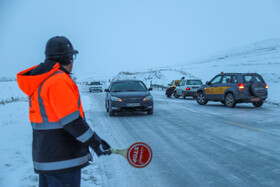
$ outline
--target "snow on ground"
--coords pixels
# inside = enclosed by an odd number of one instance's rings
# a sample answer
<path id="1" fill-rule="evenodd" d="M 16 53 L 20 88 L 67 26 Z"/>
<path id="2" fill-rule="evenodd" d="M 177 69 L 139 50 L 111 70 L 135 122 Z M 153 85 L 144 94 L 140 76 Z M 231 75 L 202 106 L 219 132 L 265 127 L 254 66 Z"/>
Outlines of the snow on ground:
<path id="1" fill-rule="evenodd" d="M 29 122 L 28 115 L 28 102 L 14 102 L 4 105 L 0 105 L 0 129 L 1 127 L 0 136 L 0 186 L 4 187 L 15 186 L 35 186 L 38 182 L 38 176 L 34 174 L 33 168 L 31 148 L 32 144 L 32 129 Z"/>
<path id="2" fill-rule="evenodd" d="M 1 92 L 0 97 L 0 103 L 10 102 L 14 100 L 26 100 L 26 95 L 20 90 L 16 81 L 9 81 L 1 82 L 0 80 L 0 88 Z"/>

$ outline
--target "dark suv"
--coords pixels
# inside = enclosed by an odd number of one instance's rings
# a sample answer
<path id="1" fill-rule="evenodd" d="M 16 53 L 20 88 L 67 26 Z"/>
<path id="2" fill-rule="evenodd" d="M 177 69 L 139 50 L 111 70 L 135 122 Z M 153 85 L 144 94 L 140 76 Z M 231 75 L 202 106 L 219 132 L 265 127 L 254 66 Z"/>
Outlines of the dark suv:
<path id="1" fill-rule="evenodd" d="M 199 88 L 197 92 L 197 103 L 201 105 L 205 105 L 209 101 L 220 101 L 227 107 L 235 107 L 236 103 L 252 103 L 256 107 L 260 107 L 263 103 L 267 97 L 268 91 L 267 93 L 268 86 L 260 75 L 256 73 L 223 73 L 216 75 L 209 83 L 207 80 L 206 84 Z"/>
<path id="2" fill-rule="evenodd" d="M 153 98 L 149 91 L 153 89 L 151 88 L 147 89 L 147 88 L 143 82 L 139 80 L 118 80 L 116 81 L 115 81 L 110 84 L 108 89 L 105 89 L 106 94 L 105 101 L 105 107 L 110 116 L 113 116 L 116 112 L 129 111 L 146 111 L 149 115 L 153 114 Z"/>

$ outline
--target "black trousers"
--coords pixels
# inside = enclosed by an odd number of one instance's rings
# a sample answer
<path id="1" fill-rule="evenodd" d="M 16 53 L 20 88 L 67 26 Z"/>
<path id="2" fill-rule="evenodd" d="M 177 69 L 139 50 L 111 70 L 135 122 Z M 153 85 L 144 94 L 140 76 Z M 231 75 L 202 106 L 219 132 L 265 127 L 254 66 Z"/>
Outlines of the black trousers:
<path id="1" fill-rule="evenodd" d="M 80 187 L 81 177 L 81 169 L 79 169 L 74 171 L 60 174 L 39 174 L 39 187 Z"/>

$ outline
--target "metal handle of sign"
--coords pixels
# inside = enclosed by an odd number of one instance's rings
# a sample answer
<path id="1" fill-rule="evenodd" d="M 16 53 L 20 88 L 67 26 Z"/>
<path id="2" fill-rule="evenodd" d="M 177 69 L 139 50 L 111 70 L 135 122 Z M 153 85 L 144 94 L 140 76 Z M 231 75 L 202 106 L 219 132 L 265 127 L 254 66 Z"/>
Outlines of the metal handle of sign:
<path id="1" fill-rule="evenodd" d="M 114 154 L 118 154 L 124 156 L 126 158 L 127 158 L 127 154 L 128 148 L 126 149 L 118 149 L 110 148 L 111 152 Z"/>

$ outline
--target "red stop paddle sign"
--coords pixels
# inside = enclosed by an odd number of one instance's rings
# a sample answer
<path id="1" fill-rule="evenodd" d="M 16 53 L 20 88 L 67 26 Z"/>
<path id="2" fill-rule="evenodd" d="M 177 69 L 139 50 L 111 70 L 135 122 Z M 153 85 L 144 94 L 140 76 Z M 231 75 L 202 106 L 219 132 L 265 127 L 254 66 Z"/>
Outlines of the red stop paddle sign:
<path id="1" fill-rule="evenodd" d="M 152 158 L 152 149 L 145 143 L 141 142 L 137 142 L 130 146 L 127 151 L 127 159 L 129 163 L 133 166 L 137 168 L 141 168 L 145 167 L 151 162 Z"/>

